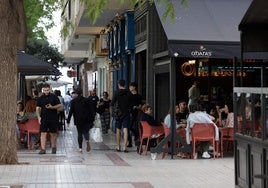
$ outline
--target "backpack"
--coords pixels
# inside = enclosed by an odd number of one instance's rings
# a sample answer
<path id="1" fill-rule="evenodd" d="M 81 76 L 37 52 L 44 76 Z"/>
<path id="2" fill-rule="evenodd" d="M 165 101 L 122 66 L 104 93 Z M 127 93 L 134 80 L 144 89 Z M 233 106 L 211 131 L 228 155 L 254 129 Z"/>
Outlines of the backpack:
<path id="1" fill-rule="evenodd" d="M 114 104 L 113 109 L 113 117 L 114 117 L 116 121 L 120 121 L 123 116 L 123 114 L 119 106 L 118 102 L 117 100 Z"/>

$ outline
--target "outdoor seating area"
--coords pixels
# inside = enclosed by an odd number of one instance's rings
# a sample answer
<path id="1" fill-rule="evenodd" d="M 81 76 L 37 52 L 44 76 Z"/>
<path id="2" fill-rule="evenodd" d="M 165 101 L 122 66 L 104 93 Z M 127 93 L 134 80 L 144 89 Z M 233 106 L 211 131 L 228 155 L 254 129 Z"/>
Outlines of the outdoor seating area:
<path id="1" fill-rule="evenodd" d="M 205 123 L 196 123 L 191 130 L 191 139 L 192 153 L 186 152 L 179 152 L 174 154 L 179 158 L 198 159 L 197 153 L 199 153 L 203 142 L 209 142 L 209 150 L 214 159 L 221 157 L 222 159 L 227 152 L 229 158 L 231 153 L 233 156 L 234 127 L 219 128 L 219 140 L 216 140 L 215 131 L 215 127 L 213 124 Z M 141 133 L 141 141 L 139 147 L 138 153 L 141 154 L 142 152 L 142 145 L 145 145 L 145 155 L 147 154 L 150 141 L 154 138 L 156 138 L 152 135 L 157 135 L 157 144 L 164 138 L 171 134 L 170 129 L 162 123 L 162 128 L 158 127 L 157 128 L 149 125 L 145 122 L 141 122 L 141 129 L 145 128 L 145 134 Z M 186 132 L 185 128 L 177 128 L 175 134 L 180 136 L 184 141 L 186 138 Z M 175 148 L 183 148 L 183 145 L 178 139 L 175 144 Z M 163 148 L 169 148 L 171 143 L 169 142 L 164 144 Z M 162 151 L 162 159 L 164 159 L 168 153 Z"/>
<path id="2" fill-rule="evenodd" d="M 39 140 L 40 126 L 37 118 L 32 118 L 23 123 L 18 123 L 19 133 L 19 140 L 23 142 L 27 142 L 27 146 L 28 150 L 33 149 L 34 147 L 35 142 L 37 142 Z"/>

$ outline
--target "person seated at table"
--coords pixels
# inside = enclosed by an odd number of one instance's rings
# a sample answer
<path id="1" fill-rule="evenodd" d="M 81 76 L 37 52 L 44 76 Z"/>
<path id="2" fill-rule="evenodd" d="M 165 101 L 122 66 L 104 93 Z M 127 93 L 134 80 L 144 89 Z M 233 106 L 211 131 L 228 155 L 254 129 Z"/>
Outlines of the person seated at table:
<path id="1" fill-rule="evenodd" d="M 165 118 L 164 119 L 164 125 L 168 128 L 170 129 L 171 127 L 171 109 L 169 109 L 169 111 Z M 174 123 L 176 127 L 176 129 L 179 128 L 178 121 L 177 123 L 176 118 L 174 122 Z M 177 115 L 177 113 L 179 109 L 180 108 L 175 108 L 176 113 Z"/>
<path id="2" fill-rule="evenodd" d="M 145 121 L 151 126 L 162 126 L 161 122 L 159 122 L 156 120 L 155 119 L 152 115 L 152 107 L 148 104 L 144 104 L 142 107 L 142 112 L 143 112 L 140 117 L 140 121 Z M 150 143 L 149 148 L 151 147 L 155 147 L 157 144 L 157 140 L 156 138 L 160 136 L 161 135 L 155 134 L 157 135 L 152 135 L 152 136 L 154 139 L 151 139 Z M 137 146 L 138 144 L 137 150 L 138 152 L 139 148 L 139 140 L 137 140 Z"/>
<path id="3" fill-rule="evenodd" d="M 185 126 L 183 122 L 181 120 L 175 119 L 174 123 L 175 123 L 176 128 L 176 132 L 181 135 L 183 134 L 185 137 L 185 129 L 181 129 L 184 128 L 185 128 Z M 167 128 L 171 129 L 171 109 L 169 109 L 169 111 L 165 118 L 164 119 L 164 124 Z M 183 115 L 182 111 L 179 110 L 183 108 L 179 108 L 179 105 L 176 105 L 175 108 L 175 113 L 176 115 L 181 113 L 181 115 Z M 178 155 L 177 156 L 181 158 L 185 158 L 187 156 L 184 153 L 180 152 L 176 154 Z M 187 108 L 187 106 L 185 102 L 184 101 L 185 105 L 185 108 Z M 186 115 L 185 117 L 185 122 L 186 120 Z M 179 117 L 183 117 L 185 116 L 181 116 Z M 182 105 L 181 103 L 178 104 Z"/>
<path id="4" fill-rule="evenodd" d="M 218 110 L 216 105 L 214 106 L 210 106 L 209 110 L 208 111 L 209 114 L 212 121 L 219 127 L 221 125 L 220 121 L 221 123 L 221 111 L 220 113 L 219 108 Z"/>
<path id="5" fill-rule="evenodd" d="M 165 118 L 164 119 L 164 125 L 168 128 L 170 129 L 171 127 L 171 109 L 169 109 L 169 111 Z M 175 119 L 176 130 L 177 129 L 185 126 L 181 125 L 183 124 L 179 124 L 180 120 L 179 122 Z M 178 105 L 176 105 L 175 110 L 176 115 L 178 114 L 180 109 L 176 106 Z M 186 104 L 185 102 L 185 105 L 187 108 Z"/>
<path id="6" fill-rule="evenodd" d="M 142 111 L 143 113 L 141 114 L 140 121 L 147 121 L 150 126 L 162 126 L 161 123 L 154 119 L 154 117 L 152 115 L 152 107 L 148 104 L 144 104 L 142 107 Z"/>
<path id="7" fill-rule="evenodd" d="M 27 121 L 27 119 L 25 111 L 24 104 L 22 102 L 18 102 L 17 105 L 17 122 L 19 123 L 23 123 Z"/>
<path id="8" fill-rule="evenodd" d="M 188 110 L 186 102 L 184 100 L 180 100 L 178 104 L 176 106 L 176 119 L 178 123 L 183 122 L 181 123 L 185 123 L 186 120 L 189 113 Z"/>
<path id="9" fill-rule="evenodd" d="M 30 120 L 30 118 L 35 118 L 37 117 L 36 112 L 36 100 L 34 99 L 30 96 L 26 96 L 25 112 L 27 116 Z"/>
<path id="10" fill-rule="evenodd" d="M 226 102 L 224 106 L 224 113 L 228 115 L 227 116 L 225 123 L 224 122 L 223 127 L 234 127 L 234 119 L 233 106 L 232 102 Z"/>
<path id="11" fill-rule="evenodd" d="M 218 128 L 215 124 L 211 119 L 209 115 L 210 114 L 205 113 L 203 110 L 202 106 L 198 104 L 194 104 L 196 105 L 189 105 L 190 113 L 187 119 L 186 136 L 187 145 L 188 144 L 190 144 L 191 140 L 191 135 L 190 137 L 191 132 L 191 128 L 193 128 L 194 124 L 197 123 L 211 123 L 215 126 L 215 130 L 216 140 L 219 140 L 219 135 Z M 211 158 L 211 157 L 208 152 L 209 148 L 209 142 L 201 142 L 202 154 L 202 158 L 208 159 Z"/>
<path id="12" fill-rule="evenodd" d="M 17 136 L 21 142 L 26 148 L 27 146 L 27 138 L 25 132 L 20 130 L 20 129 L 28 119 L 25 112 L 24 104 L 22 102 L 18 102 L 17 105 L 17 119 L 16 130 Z"/>

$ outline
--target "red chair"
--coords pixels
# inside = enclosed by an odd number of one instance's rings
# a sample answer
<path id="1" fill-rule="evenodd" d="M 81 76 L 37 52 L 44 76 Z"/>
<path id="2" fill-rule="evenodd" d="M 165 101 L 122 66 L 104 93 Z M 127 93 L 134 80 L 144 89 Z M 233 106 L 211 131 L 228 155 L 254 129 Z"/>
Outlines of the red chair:
<path id="1" fill-rule="evenodd" d="M 192 138 L 193 154 L 193 158 L 196 152 L 195 151 L 196 143 L 199 142 L 209 141 L 212 142 L 213 148 L 213 155 L 215 160 L 215 158 L 216 150 L 218 151 L 218 149 L 216 149 L 215 151 L 215 129 L 214 124 L 210 123 L 195 123 L 191 131 Z"/>
<path id="2" fill-rule="evenodd" d="M 223 158 L 223 149 L 224 151 L 223 144 L 225 142 L 227 142 L 226 150 L 228 147 L 229 142 L 232 142 L 234 139 L 234 128 L 232 127 L 227 127 L 225 128 L 221 128 L 220 130 L 220 134 L 221 150 L 221 155 Z"/>
<path id="3" fill-rule="evenodd" d="M 17 123 L 19 130 L 19 139 L 23 139 L 25 135 L 26 131 L 25 127 L 25 123 Z"/>
<path id="4" fill-rule="evenodd" d="M 146 139 L 147 139 L 146 148 L 146 150 L 145 154 L 147 155 L 148 148 L 149 142 L 152 138 L 157 138 L 159 139 L 161 135 L 164 135 L 164 131 L 163 126 L 150 126 L 147 121 L 140 121 L 141 126 L 142 130 L 141 132 L 140 139 L 139 154 L 141 154 L 143 140 Z"/>
<path id="5" fill-rule="evenodd" d="M 27 139 L 28 149 L 31 149 L 31 145 L 30 134 L 39 134 L 40 132 L 40 125 L 37 118 L 31 118 L 33 119 L 29 119 L 26 123 L 25 121 L 25 130 L 27 133 Z"/>

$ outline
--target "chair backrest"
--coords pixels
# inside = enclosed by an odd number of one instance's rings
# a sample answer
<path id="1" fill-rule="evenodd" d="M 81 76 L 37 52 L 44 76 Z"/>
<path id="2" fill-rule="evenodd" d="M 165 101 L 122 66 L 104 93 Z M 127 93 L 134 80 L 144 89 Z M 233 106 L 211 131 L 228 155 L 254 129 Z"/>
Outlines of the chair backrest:
<path id="1" fill-rule="evenodd" d="M 164 131 L 162 126 L 150 126 L 147 121 L 140 121 L 140 122 L 142 129 L 142 137 L 149 137 L 156 134 L 164 134 Z"/>
<path id="2" fill-rule="evenodd" d="M 195 137 L 198 138 L 215 138 L 215 128 L 213 123 L 195 123 L 192 129 L 191 133 L 193 138 Z"/>
<path id="3" fill-rule="evenodd" d="M 28 120 L 25 124 L 25 129 L 28 131 L 35 132 L 39 132 L 40 128 L 40 126 L 37 118 L 32 118 Z"/>
<path id="4" fill-rule="evenodd" d="M 220 129 L 221 136 L 223 140 L 232 140 L 234 136 L 234 128 L 232 127 L 224 127 L 226 128 L 221 128 L 221 131 Z"/>

